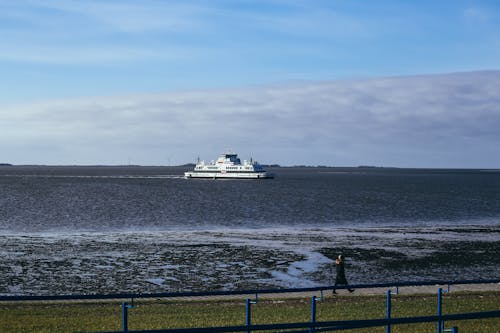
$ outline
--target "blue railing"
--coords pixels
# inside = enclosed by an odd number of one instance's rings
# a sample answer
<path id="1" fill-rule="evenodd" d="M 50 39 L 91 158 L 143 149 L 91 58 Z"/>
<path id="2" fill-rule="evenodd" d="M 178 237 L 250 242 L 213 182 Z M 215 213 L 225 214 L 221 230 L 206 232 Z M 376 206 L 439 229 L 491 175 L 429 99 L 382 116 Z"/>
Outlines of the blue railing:
<path id="1" fill-rule="evenodd" d="M 347 286 L 332 286 L 334 285 L 325 286 L 302 288 L 263 289 L 247 290 L 217 291 L 191 292 L 176 292 L 154 293 L 127 293 L 105 294 L 45 295 L 12 295 L 0 296 L 0 301 L 29 301 L 70 300 L 94 300 L 117 299 L 163 298 L 188 297 L 217 296 L 244 295 L 274 294 L 287 293 L 319 292 L 327 290 L 355 288 L 356 289 L 381 288 L 394 288 L 414 286 L 436 286 L 440 285 L 445 286 L 460 285 L 483 284 L 489 284 L 500 283 L 500 279 L 488 279 L 486 280 L 441 280 L 419 281 L 410 281 L 386 283 L 364 284 L 354 284 Z"/>
<path id="2" fill-rule="evenodd" d="M 442 297 L 443 289 L 438 288 L 437 315 L 433 316 L 422 316 L 402 318 L 391 318 L 391 290 L 387 290 L 386 297 L 386 317 L 377 319 L 338 321 L 316 321 L 316 301 L 321 299 L 323 290 L 332 290 L 334 286 L 323 286 L 321 287 L 276 289 L 229 291 L 187 292 L 159 293 L 131 293 L 109 294 L 69 295 L 34 295 L 0 296 L 0 301 L 39 301 L 62 300 L 79 300 L 130 299 L 149 298 L 168 298 L 241 295 L 255 295 L 255 300 L 246 299 L 246 318 L 245 325 L 235 326 L 149 330 L 133 331 L 128 330 L 128 310 L 134 306 L 126 302 L 122 302 L 122 330 L 112 332 L 161 333 L 177 333 L 204 332 L 208 333 L 229 332 L 246 332 L 270 330 L 280 330 L 281 333 L 291 329 L 295 332 L 322 332 L 382 326 L 386 326 L 386 333 L 390 333 L 391 325 L 432 322 L 437 322 L 437 333 L 442 333 L 446 331 L 458 332 L 457 328 L 445 329 L 445 321 L 492 318 L 500 318 L 500 310 L 490 311 L 442 315 Z M 256 325 L 251 324 L 251 306 L 257 302 L 259 294 L 301 293 L 321 291 L 321 297 L 312 296 L 311 309 L 311 322 Z M 413 286 L 447 286 L 447 292 L 454 285 L 489 284 L 500 283 L 500 279 L 491 279 L 487 280 L 454 280 L 450 281 L 440 280 L 417 282 L 402 282 L 367 284 L 355 284 L 347 286 L 335 286 L 336 289 L 354 288 L 358 289 L 375 288 L 394 288 Z M 296 329 L 305 329 L 300 331 Z"/>
<path id="3" fill-rule="evenodd" d="M 398 318 L 391 318 L 392 298 L 392 294 L 391 290 L 387 290 L 386 295 L 386 317 L 377 319 L 333 321 L 316 321 L 316 301 L 318 300 L 316 296 L 312 296 L 311 303 L 311 322 L 304 322 L 255 325 L 251 324 L 251 306 L 257 302 L 246 298 L 246 316 L 245 325 L 239 326 L 229 326 L 209 327 L 187 328 L 148 330 L 128 331 L 127 312 L 130 306 L 127 302 L 122 303 L 122 331 L 100 332 L 101 333 L 191 333 L 197 332 L 206 333 L 237 332 L 255 332 L 271 330 L 278 330 L 282 333 L 291 332 L 301 332 L 308 333 L 325 332 L 386 326 L 386 333 L 390 333 L 392 325 L 401 324 L 411 324 L 432 322 L 436 322 L 437 333 L 451 332 L 452 333 L 458 333 L 458 327 L 445 328 L 445 322 L 451 320 L 462 320 L 496 318 L 500 318 L 500 310 L 442 315 L 442 294 L 449 291 L 449 283 L 448 290 L 444 291 L 441 287 L 437 289 L 437 315 L 431 316 L 421 316 Z M 296 330 L 302 328 L 306 329 L 300 331 Z M 293 331 L 286 331 L 286 329 L 293 329 Z"/>
<path id="4" fill-rule="evenodd" d="M 301 332 L 305 333 L 316 332 L 324 332 L 354 329 L 377 327 L 400 324 L 412 324 L 442 321 L 454 321 L 476 319 L 481 319 L 496 318 L 500 317 L 500 310 L 496 311 L 475 312 L 469 313 L 427 316 L 420 316 L 400 318 L 393 318 L 389 319 L 385 318 L 376 319 L 354 320 L 337 321 L 305 322 L 274 324 L 268 324 L 232 326 L 197 328 L 187 328 L 169 329 L 130 331 L 127 333 L 193 333 L 197 332 L 202 333 L 243 332 L 254 332 L 270 330 L 279 330 L 280 333 L 292 332 L 296 333 Z M 99 332 L 102 333 L 120 333 L 124 331 Z M 452 328 L 451 332 L 458 332 L 457 328 Z M 306 329 L 299 332 L 297 329 Z M 285 331 L 288 329 L 294 331 Z"/>

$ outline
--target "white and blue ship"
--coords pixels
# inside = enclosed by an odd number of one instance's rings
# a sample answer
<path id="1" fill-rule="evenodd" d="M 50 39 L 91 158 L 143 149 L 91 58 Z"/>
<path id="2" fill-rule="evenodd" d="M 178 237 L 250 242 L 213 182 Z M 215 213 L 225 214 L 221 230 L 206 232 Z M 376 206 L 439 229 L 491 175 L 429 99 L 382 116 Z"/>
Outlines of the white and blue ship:
<path id="1" fill-rule="evenodd" d="M 245 160 L 242 163 L 237 154 L 231 153 L 225 153 L 220 155 L 216 161 L 207 162 L 198 160 L 193 171 L 185 172 L 185 178 L 210 178 L 214 179 L 221 178 L 244 179 L 264 179 L 273 178 L 274 175 L 264 170 L 263 166 L 257 162 L 250 159 L 249 161 Z"/>

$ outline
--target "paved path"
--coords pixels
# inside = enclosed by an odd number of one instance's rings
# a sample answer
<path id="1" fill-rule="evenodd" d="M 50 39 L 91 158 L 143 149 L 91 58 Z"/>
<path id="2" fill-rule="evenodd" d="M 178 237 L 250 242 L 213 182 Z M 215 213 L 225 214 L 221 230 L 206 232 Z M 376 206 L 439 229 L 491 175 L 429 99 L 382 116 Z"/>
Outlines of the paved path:
<path id="1" fill-rule="evenodd" d="M 388 289 L 391 289 L 392 292 L 404 295 L 421 294 L 436 294 L 439 287 L 448 291 L 448 285 L 434 285 L 430 286 L 412 286 L 395 288 L 370 288 L 356 289 L 353 293 L 349 293 L 346 289 L 338 289 L 336 296 L 352 296 L 361 295 L 365 296 L 370 295 L 385 295 Z M 455 285 L 449 285 L 449 292 L 461 292 L 468 291 L 472 292 L 477 291 L 493 291 L 500 292 L 500 283 L 494 283 L 490 284 L 477 284 Z M 262 294 L 258 295 L 259 299 L 275 299 L 286 298 L 309 297 L 315 295 L 318 297 L 322 294 L 319 292 L 302 292 L 298 293 L 288 293 Z M 323 297 L 334 297 L 331 290 L 323 290 Z M 252 295 L 239 295 L 234 297 L 253 298 Z"/>

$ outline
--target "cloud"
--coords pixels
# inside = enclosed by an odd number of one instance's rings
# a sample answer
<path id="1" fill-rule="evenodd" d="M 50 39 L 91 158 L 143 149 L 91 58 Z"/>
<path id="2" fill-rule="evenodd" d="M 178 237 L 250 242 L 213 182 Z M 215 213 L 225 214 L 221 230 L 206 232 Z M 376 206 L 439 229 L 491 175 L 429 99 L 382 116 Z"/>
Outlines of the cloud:
<path id="1" fill-rule="evenodd" d="M 92 30 L 99 27 L 108 29 L 112 31 L 119 31 L 129 33 L 157 31 L 175 31 L 192 29 L 198 26 L 197 19 L 200 14 L 204 12 L 204 7 L 186 3 L 171 1 L 167 5 L 157 1 L 145 0 L 139 3 L 132 1 L 90 1 L 40 0 L 34 1 L 22 0 L 12 4 L 2 4 L 4 11 L 3 16 L 16 18 L 29 24 L 50 29 L 60 28 L 65 24 L 73 34 L 72 28 L 83 22 L 88 25 L 86 31 Z M 50 22 L 46 18 L 51 18 Z"/>
<path id="2" fill-rule="evenodd" d="M 11 159 L 13 163 L 86 164 L 124 163 L 130 158 L 139 164 L 165 164 L 167 157 L 172 164 L 189 162 L 199 155 L 210 160 L 228 147 L 244 155 L 251 155 L 266 163 L 348 165 L 370 164 L 415 167 L 500 167 L 499 147 L 500 133 L 500 71 L 486 71 L 440 75 L 383 78 L 345 81 L 303 82 L 288 85 L 200 91 L 171 92 L 162 94 L 64 100 L 22 105 L 3 106 L 0 112 L 0 138 L 3 157 L 22 156 L 19 160 Z M 42 144 L 46 147 L 43 160 L 30 160 L 33 147 Z"/>
<path id="3" fill-rule="evenodd" d="M 199 34 L 207 30 L 207 22 L 204 17 L 206 9 L 204 7 L 173 2 L 165 3 L 145 0 L 140 3 L 124 1 L 78 1 L 44 0 L 36 1 L 22 0 L 14 3 L 0 3 L 0 61 L 57 65 L 96 64 L 101 66 L 125 62 L 180 59 L 198 51 L 200 47 L 188 46 L 178 41 L 186 36 Z M 168 35 L 169 43 L 164 42 Z"/>
<path id="4" fill-rule="evenodd" d="M 158 52 L 132 47 L 124 47 L 116 45 L 112 47 L 83 47 L 78 45 L 61 47 L 57 46 L 27 46 L 20 45 L 12 49 L 6 45 L 0 45 L 0 61 L 6 61 L 36 63 L 59 65 L 86 64 L 91 64 L 101 66 L 110 64 L 115 65 L 120 63 L 148 59 L 178 59 L 184 51 L 171 49 L 171 52 Z"/>
<path id="5" fill-rule="evenodd" d="M 474 24 L 481 23 L 485 23 L 490 21 L 494 16 L 492 13 L 492 11 L 485 8 L 477 7 L 468 7 L 463 10 L 463 16 L 466 21 L 466 22 Z"/>
<path id="6" fill-rule="evenodd" d="M 265 2 L 253 4 L 220 2 L 151 1 L 113 1 L 21 0 L 10 3 L 0 3 L 0 27 L 2 31 L 0 38 L 0 61 L 56 65 L 93 64 L 107 65 L 117 62 L 144 62 L 159 60 L 167 61 L 191 57 L 201 61 L 215 53 L 217 59 L 222 54 L 233 54 L 230 58 L 243 58 L 250 53 L 254 57 L 262 56 L 261 49 L 276 50 L 270 53 L 282 58 L 284 52 L 297 55 L 324 53 L 326 41 L 336 38 L 350 38 L 364 36 L 369 30 L 362 21 L 348 14 L 315 5 L 304 3 L 287 4 L 283 2 Z"/>

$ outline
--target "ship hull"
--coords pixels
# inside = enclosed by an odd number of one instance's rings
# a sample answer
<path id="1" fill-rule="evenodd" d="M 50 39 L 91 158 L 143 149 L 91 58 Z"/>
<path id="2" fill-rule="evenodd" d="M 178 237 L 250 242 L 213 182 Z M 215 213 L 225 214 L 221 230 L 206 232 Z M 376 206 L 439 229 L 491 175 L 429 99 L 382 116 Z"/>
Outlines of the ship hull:
<path id="1" fill-rule="evenodd" d="M 266 179 L 273 178 L 273 174 L 266 172 L 208 172 L 200 172 L 190 171 L 185 173 L 185 178 L 198 178 L 221 179 Z"/>

